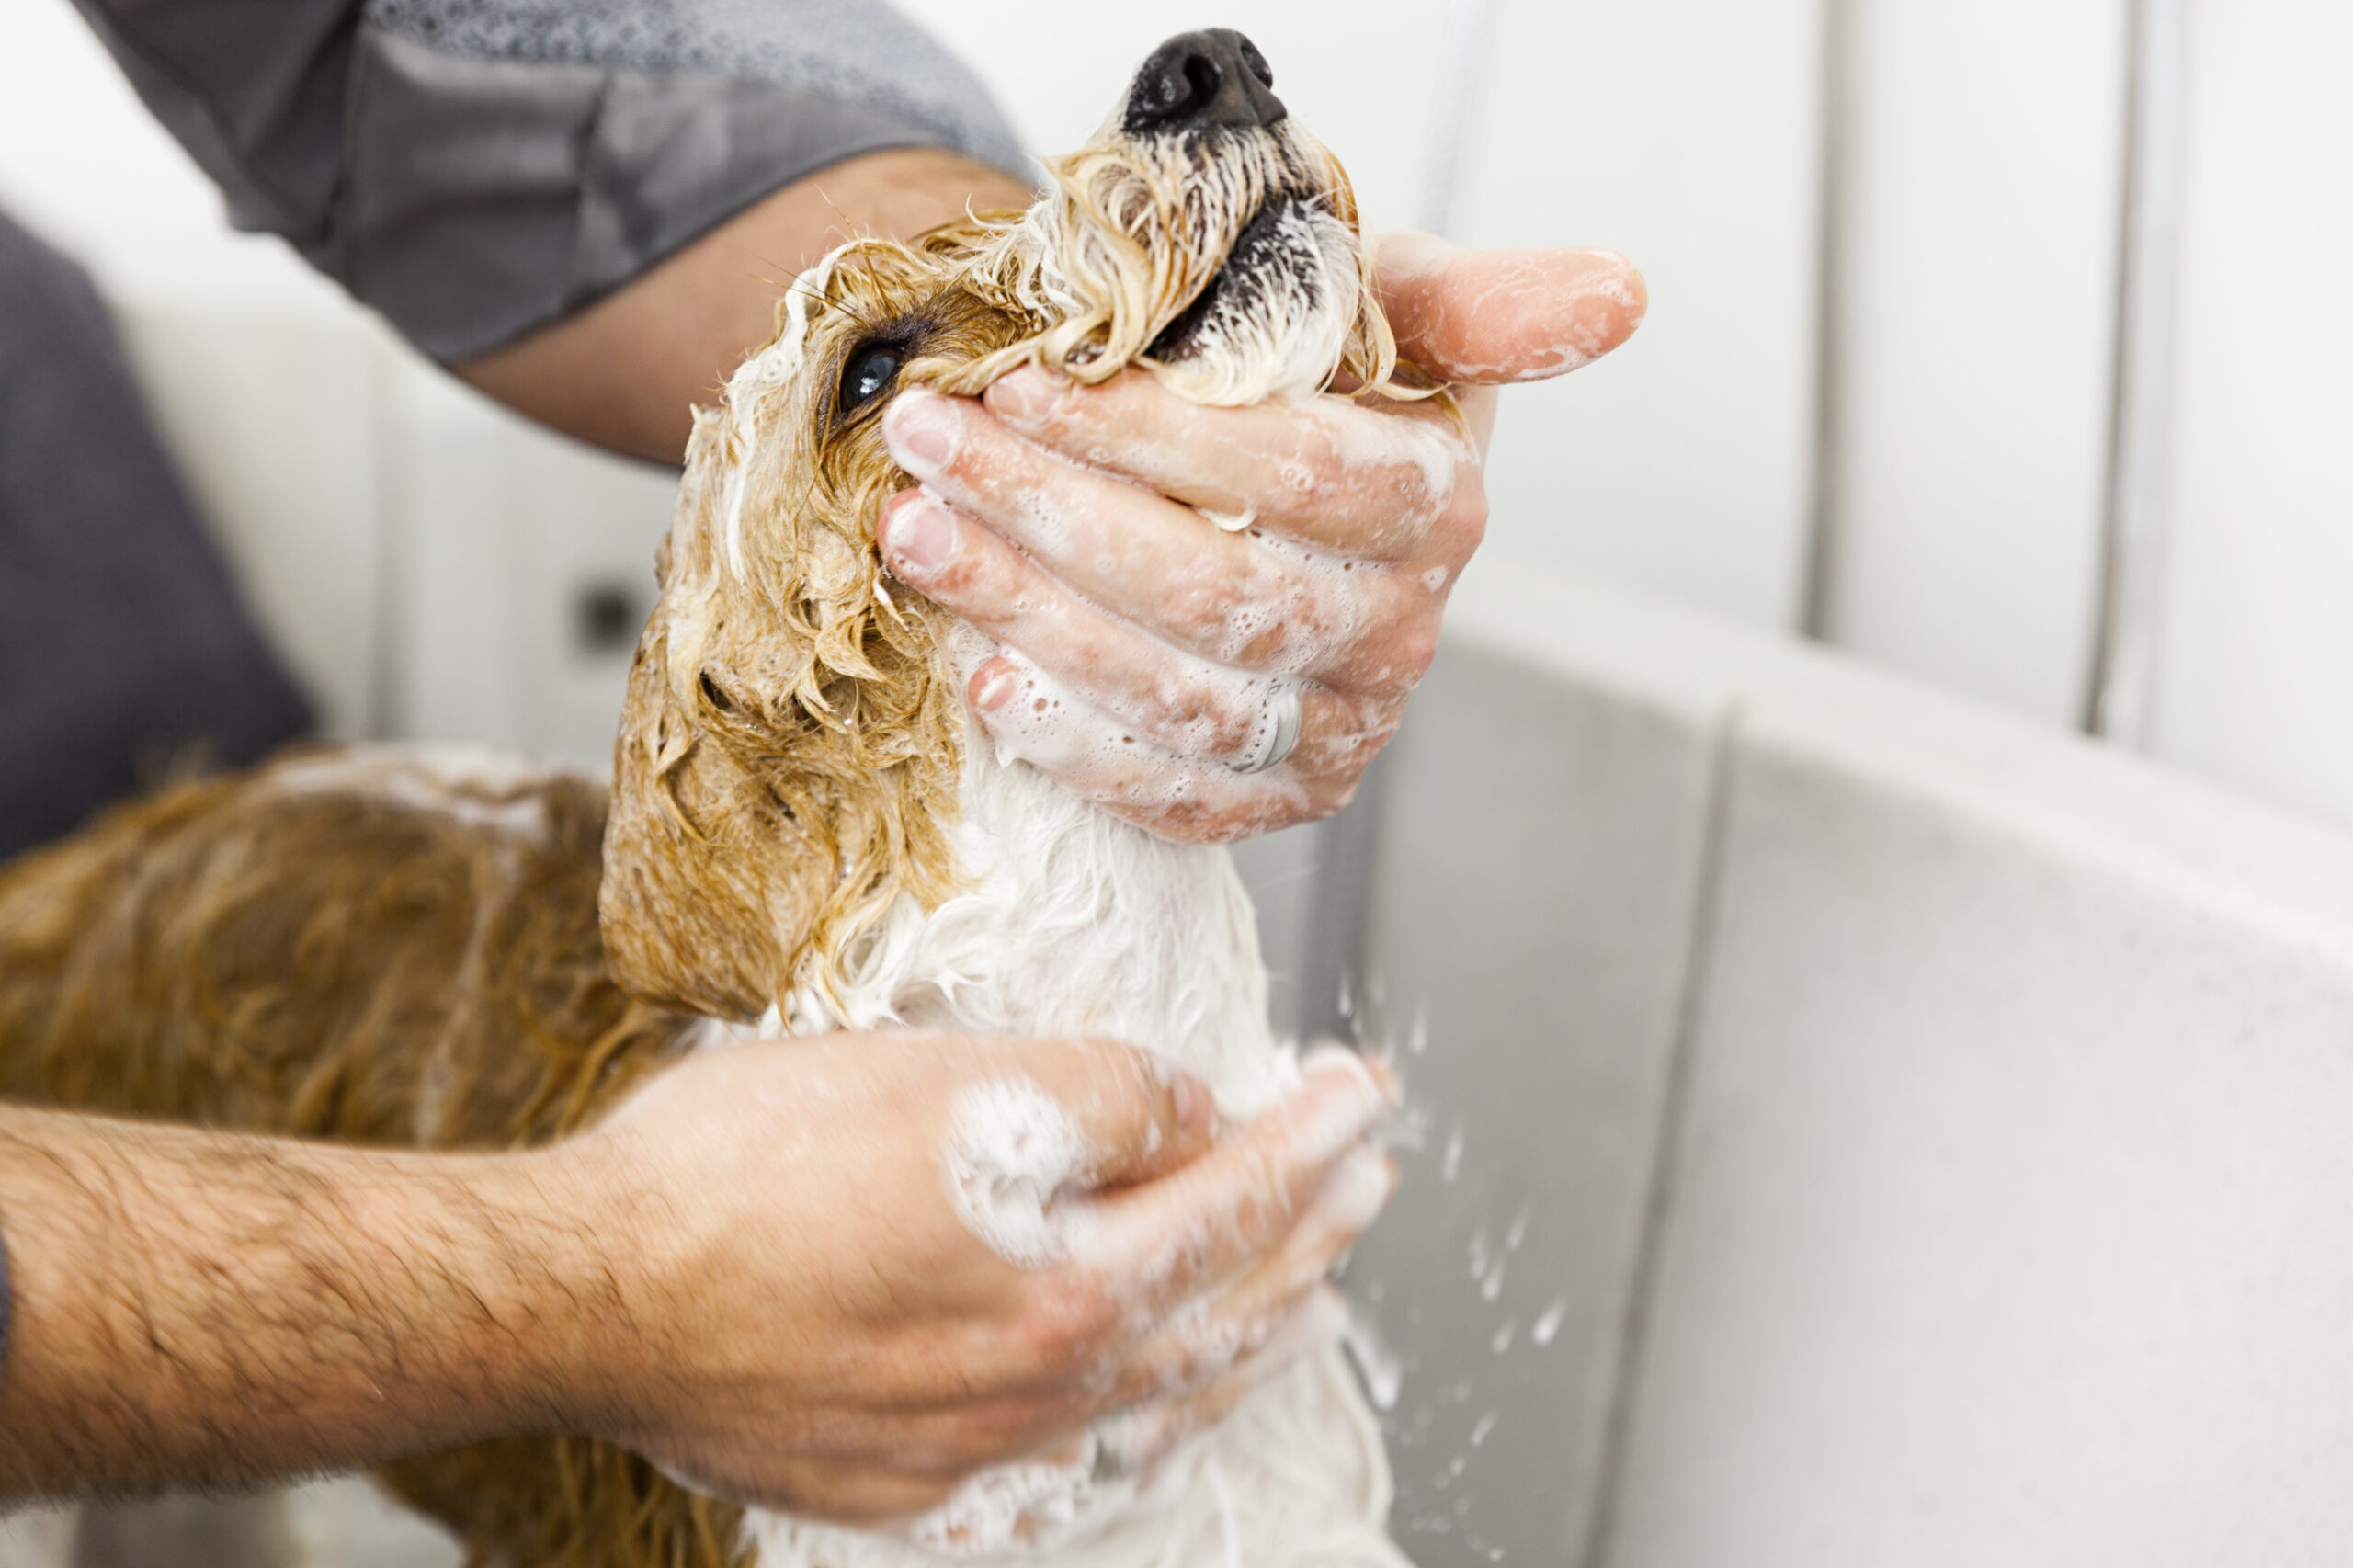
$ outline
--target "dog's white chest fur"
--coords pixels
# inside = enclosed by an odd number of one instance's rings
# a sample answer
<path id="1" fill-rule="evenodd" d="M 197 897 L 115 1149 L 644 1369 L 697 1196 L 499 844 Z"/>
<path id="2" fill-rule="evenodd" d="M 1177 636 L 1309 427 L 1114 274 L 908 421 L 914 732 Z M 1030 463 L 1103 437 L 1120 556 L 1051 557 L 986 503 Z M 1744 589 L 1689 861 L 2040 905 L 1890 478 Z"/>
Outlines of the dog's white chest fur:
<path id="1" fill-rule="evenodd" d="M 1169 844 L 1078 801 L 1023 764 L 1000 762 L 977 733 L 966 754 L 956 848 L 973 888 L 926 915 L 911 904 L 894 912 L 854 954 L 832 996 L 810 987 L 793 998 L 785 1021 L 795 1033 L 899 1025 L 1007 1035 L 1089 1035 L 1140 1043 L 1208 1082 L 1226 1117 L 1249 1118 L 1299 1081 L 1294 1054 L 1273 1040 L 1267 1021 L 1267 982 L 1250 901 L 1225 850 Z M 1091 1568 L 1285 1568 L 1291 1564 L 1403 1565 L 1384 1529 L 1391 1482 L 1376 1424 L 1336 1352 L 1324 1351 L 1280 1376 L 1146 1477 L 1103 1478 L 1091 1466 L 1014 1465 L 975 1477 L 940 1516 L 890 1536 L 847 1530 L 755 1510 L 746 1518 L 763 1568 L 914 1568 L 941 1561 L 1068 1563 Z"/>
<path id="2" fill-rule="evenodd" d="M 795 1031 L 904 1026 L 992 1034 L 1107 1037 L 1142 1045 L 1207 1081 L 1227 1116 L 1246 1118 L 1266 1108 L 1297 1080 L 1288 1054 L 1277 1051 L 1267 1022 L 1267 983 L 1251 903 L 1224 850 L 1167 843 L 1079 801 L 1025 765 L 998 761 L 984 734 L 969 736 L 953 847 L 973 888 L 927 914 L 905 903 L 848 956 L 835 998 L 808 988 L 796 997 L 787 1022 Z"/>

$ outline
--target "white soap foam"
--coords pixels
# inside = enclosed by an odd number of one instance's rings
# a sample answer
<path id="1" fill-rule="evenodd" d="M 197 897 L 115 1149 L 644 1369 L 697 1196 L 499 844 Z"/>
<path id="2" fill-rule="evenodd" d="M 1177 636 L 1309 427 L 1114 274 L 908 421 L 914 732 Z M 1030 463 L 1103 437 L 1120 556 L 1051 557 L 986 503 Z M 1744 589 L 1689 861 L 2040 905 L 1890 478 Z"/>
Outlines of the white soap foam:
<path id="1" fill-rule="evenodd" d="M 983 1557 L 1022 1549 L 1044 1551 L 1060 1543 L 1074 1524 L 1091 1513 L 1096 1445 L 1090 1441 L 1078 1460 L 1071 1463 L 1032 1462 L 986 1468 L 967 1479 L 945 1504 L 903 1527 L 911 1543 L 946 1558 Z"/>
<path id="2" fill-rule="evenodd" d="M 1021 1267 L 1045 1267 L 1068 1256 L 1076 1213 L 1059 1204 L 1063 1194 L 1088 1177 L 1096 1158 L 1079 1128 L 1058 1101 L 1028 1077 L 1010 1077 L 965 1085 L 952 1099 L 949 1135 L 938 1156 L 950 1200 L 968 1230 L 1000 1256 Z"/>

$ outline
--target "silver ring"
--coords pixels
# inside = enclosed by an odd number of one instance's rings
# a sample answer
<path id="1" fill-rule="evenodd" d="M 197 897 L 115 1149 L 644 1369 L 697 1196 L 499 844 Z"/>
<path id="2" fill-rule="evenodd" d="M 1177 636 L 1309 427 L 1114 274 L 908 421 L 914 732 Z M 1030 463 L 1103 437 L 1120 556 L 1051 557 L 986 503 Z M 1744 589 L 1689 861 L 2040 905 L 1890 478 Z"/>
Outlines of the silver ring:
<path id="1" fill-rule="evenodd" d="M 1124 1473 L 1124 1456 L 1109 1443 L 1105 1441 L 1099 1430 L 1089 1428 L 1088 1437 L 1092 1451 L 1087 1460 L 1088 1479 L 1092 1484 L 1104 1485 L 1120 1479 Z"/>
<path id="2" fill-rule="evenodd" d="M 1248 775 L 1266 771 L 1281 764 L 1297 745 L 1302 722 L 1303 707 L 1299 683 L 1286 680 L 1269 683 L 1267 696 L 1253 756 L 1236 767 L 1236 771 Z"/>
<path id="3" fill-rule="evenodd" d="M 1086 1462 L 1089 1483 L 1104 1486 L 1125 1480 L 1131 1472 L 1137 1449 L 1136 1416 L 1133 1411 L 1121 1411 L 1106 1415 L 1090 1424 L 1087 1433 L 1091 1451 Z"/>

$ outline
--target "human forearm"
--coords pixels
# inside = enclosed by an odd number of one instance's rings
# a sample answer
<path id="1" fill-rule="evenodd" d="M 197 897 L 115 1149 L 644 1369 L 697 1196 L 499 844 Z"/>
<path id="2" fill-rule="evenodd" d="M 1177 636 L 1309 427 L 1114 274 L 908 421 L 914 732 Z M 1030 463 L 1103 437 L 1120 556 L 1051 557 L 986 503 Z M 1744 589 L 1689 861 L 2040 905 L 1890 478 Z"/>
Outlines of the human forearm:
<path id="1" fill-rule="evenodd" d="M 623 1444 L 719 1494 L 847 1520 L 894 1517 L 936 1506 L 972 1470 L 1067 1444 L 1107 1411 L 1153 1403 L 1149 1427 L 1171 1443 L 1307 1346 L 1334 1304 L 1316 1284 L 1387 1194 L 1386 1163 L 1359 1142 L 1389 1107 L 1385 1083 L 1349 1055 L 1311 1064 L 1297 1096 L 1215 1143 L 1208 1092 L 1123 1046 L 892 1034 L 760 1043 L 697 1053 L 660 1074 L 595 1128 L 540 1152 L 503 1155 L 430 1154 L 293 1142 L 0 1108 L 0 1234 L 10 1253 L 17 1313 L 0 1377 L 0 1506 L 22 1497 L 224 1483 L 369 1462 L 511 1432 L 573 1431 Z M 1009 1082 L 1052 1096 L 1093 1153 L 1097 1189 L 1057 1197 L 1089 1210 L 1087 1247 L 1038 1267 L 1000 1257 L 958 1217 L 938 1159 L 966 1092 Z"/>
<path id="2" fill-rule="evenodd" d="M 576 1292 L 599 1271 L 575 1266 L 583 1239 L 549 1217 L 580 1212 L 540 1190 L 565 1168 L 541 1156 L 430 1156 L 248 1138 L 0 1107 L 0 1234 L 9 1251 L 16 1312 L 0 1386 L 0 1498 L 237 1482 L 357 1462 L 552 1424 L 554 1369 L 570 1360 L 578 1326 L 603 1314 Z"/>
<path id="3" fill-rule="evenodd" d="M 1005 174 L 948 152 L 900 150 L 862 155 L 786 186 L 594 305 L 500 349 L 452 367 L 487 394 L 558 430 L 630 455 L 675 465 L 684 453 L 693 403 L 709 401 L 742 358 L 773 335 L 777 301 L 800 271 L 856 234 L 904 238 L 975 211 L 1026 206 L 1034 193 Z"/>

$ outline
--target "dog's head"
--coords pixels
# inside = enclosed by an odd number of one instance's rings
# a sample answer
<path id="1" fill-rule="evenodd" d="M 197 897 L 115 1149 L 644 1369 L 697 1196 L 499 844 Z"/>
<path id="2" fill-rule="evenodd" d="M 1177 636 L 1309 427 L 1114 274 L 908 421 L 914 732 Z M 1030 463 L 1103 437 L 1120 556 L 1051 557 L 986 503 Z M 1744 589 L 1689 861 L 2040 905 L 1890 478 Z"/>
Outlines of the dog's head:
<path id="1" fill-rule="evenodd" d="M 910 483 L 884 449 L 880 416 L 899 388 L 918 383 L 969 396 L 1024 363 L 1091 383 L 1139 364 L 1190 400 L 1228 404 L 1324 388 L 1343 372 L 1356 389 L 1390 391 L 1396 355 L 1370 285 L 1370 255 L 1344 171 L 1284 110 L 1263 57 L 1237 32 L 1179 34 L 1154 51 L 1101 130 L 1079 152 L 1048 165 L 1054 187 L 1026 212 L 979 217 L 904 244 L 870 238 L 843 245 L 796 282 L 780 310 L 778 336 L 732 377 L 720 409 L 699 411 L 676 514 L 658 562 L 663 596 L 639 648 L 618 745 L 602 901 L 607 946 L 619 977 L 642 994 L 726 1017 L 751 1017 L 805 983 L 824 984 L 900 896 L 932 905 L 955 891 L 960 874 L 948 845 L 966 736 L 949 616 L 884 576 L 875 528 L 884 500 Z"/>

